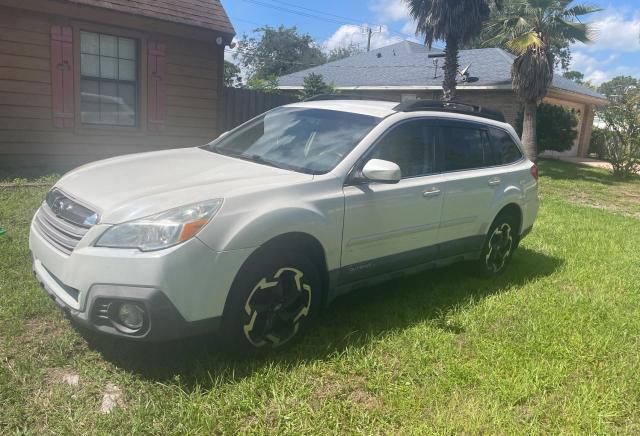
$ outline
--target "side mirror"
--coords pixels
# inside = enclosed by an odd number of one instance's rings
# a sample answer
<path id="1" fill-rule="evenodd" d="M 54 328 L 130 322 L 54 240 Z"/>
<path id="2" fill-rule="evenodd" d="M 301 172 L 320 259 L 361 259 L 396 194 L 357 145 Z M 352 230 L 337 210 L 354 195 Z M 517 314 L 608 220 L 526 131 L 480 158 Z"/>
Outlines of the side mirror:
<path id="1" fill-rule="evenodd" d="M 393 184 L 398 183 L 401 179 L 401 169 L 397 164 L 389 161 L 377 159 L 370 159 L 365 165 L 362 170 L 362 175 L 366 180 L 375 182 Z"/>

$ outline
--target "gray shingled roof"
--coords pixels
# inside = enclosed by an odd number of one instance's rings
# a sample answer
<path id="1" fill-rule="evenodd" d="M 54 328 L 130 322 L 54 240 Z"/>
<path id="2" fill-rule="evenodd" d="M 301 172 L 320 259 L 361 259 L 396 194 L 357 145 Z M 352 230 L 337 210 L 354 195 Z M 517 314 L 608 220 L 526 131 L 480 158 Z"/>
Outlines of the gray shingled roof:
<path id="1" fill-rule="evenodd" d="M 423 45 L 408 41 L 404 41 L 395 44 L 284 76 L 279 78 L 279 86 L 284 87 L 301 87 L 306 76 L 312 73 L 321 74 L 327 82 L 337 87 L 376 87 L 387 86 L 400 87 L 404 86 L 411 87 L 440 87 L 443 79 L 443 59 L 439 60 L 438 70 L 434 77 L 435 70 L 432 59 L 427 58 L 430 50 Z M 498 86 L 511 87 L 511 68 L 514 56 L 498 47 L 460 51 L 460 64 L 462 69 L 470 64 L 470 76 L 478 79 L 471 83 L 460 83 L 459 88 L 486 86 Z M 557 89 L 600 99 L 606 99 L 601 94 L 556 74 L 552 87 Z M 433 48 L 430 52 L 441 52 Z"/>

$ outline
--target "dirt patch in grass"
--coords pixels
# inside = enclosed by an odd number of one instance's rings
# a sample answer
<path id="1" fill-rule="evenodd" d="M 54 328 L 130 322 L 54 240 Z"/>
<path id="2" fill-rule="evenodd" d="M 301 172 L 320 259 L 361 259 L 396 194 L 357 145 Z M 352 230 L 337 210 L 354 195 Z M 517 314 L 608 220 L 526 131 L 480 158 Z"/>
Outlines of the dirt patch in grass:
<path id="1" fill-rule="evenodd" d="M 366 388 L 365 378 L 358 375 L 349 376 L 349 383 L 344 383 L 344 381 L 340 381 L 340 377 L 335 376 L 325 377 L 318 385 L 314 387 L 311 398 L 311 405 L 314 410 L 319 410 L 325 401 L 331 401 L 337 399 L 345 399 L 352 403 L 357 405 L 366 410 L 373 410 L 379 406 L 379 401 L 377 397 Z"/>
<path id="2" fill-rule="evenodd" d="M 23 343 L 31 343 L 44 341 L 49 342 L 62 337 L 66 332 L 67 327 L 62 322 L 41 318 L 28 318 L 24 324 L 24 332 L 19 337 L 19 341 Z"/>

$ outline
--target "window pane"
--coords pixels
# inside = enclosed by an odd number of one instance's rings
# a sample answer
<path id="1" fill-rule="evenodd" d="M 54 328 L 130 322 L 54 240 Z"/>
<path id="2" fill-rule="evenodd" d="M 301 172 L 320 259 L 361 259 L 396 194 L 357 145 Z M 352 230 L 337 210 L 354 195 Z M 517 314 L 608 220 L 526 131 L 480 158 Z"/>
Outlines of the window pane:
<path id="1" fill-rule="evenodd" d="M 135 106 L 136 96 L 136 89 L 135 85 L 120 83 L 119 86 L 119 91 L 120 103 L 133 107 Z"/>
<path id="2" fill-rule="evenodd" d="M 99 87 L 99 81 L 83 79 L 81 82 L 81 100 L 87 102 L 98 103 L 100 100 L 99 96 L 100 92 Z"/>
<path id="3" fill-rule="evenodd" d="M 137 92 L 136 84 L 138 67 L 136 62 L 137 54 L 136 41 L 133 39 L 82 31 L 81 36 L 81 118 L 84 123 L 132 126 L 136 124 Z"/>
<path id="4" fill-rule="evenodd" d="M 134 61 L 120 59 L 119 62 L 119 80 L 136 81 L 136 66 Z"/>
<path id="5" fill-rule="evenodd" d="M 409 122 L 401 125 L 385 136 L 372 155 L 371 158 L 387 160 L 399 164 L 403 178 L 421 176 L 433 173 L 434 169 L 434 146 L 433 129 L 420 120 L 415 122 Z"/>
<path id="6" fill-rule="evenodd" d="M 92 124 L 99 123 L 100 115 L 100 108 L 99 103 L 89 102 L 83 100 L 81 104 L 81 121 L 84 123 L 90 123 Z"/>
<path id="7" fill-rule="evenodd" d="M 98 55 L 99 51 L 99 39 L 98 34 L 94 33 L 86 32 L 81 32 L 81 53 L 94 54 Z"/>
<path id="8" fill-rule="evenodd" d="M 502 130 L 491 128 L 490 132 L 494 150 L 497 158 L 498 164 L 505 164 L 512 163 L 520 159 L 522 155 L 518 147 L 508 133 Z"/>
<path id="9" fill-rule="evenodd" d="M 119 46 L 118 57 L 122 59 L 126 59 L 135 60 L 136 56 L 135 41 L 131 39 L 125 38 L 118 38 Z"/>
<path id="10" fill-rule="evenodd" d="M 442 145 L 444 149 L 445 163 L 445 170 L 451 171 L 484 167 L 485 163 L 483 141 L 483 135 L 481 130 L 470 128 L 442 127 Z"/>
<path id="11" fill-rule="evenodd" d="M 99 77 L 99 57 L 95 55 L 85 54 L 81 54 L 81 74 L 85 76 Z"/>
<path id="12" fill-rule="evenodd" d="M 117 79 L 117 59 L 113 58 L 105 57 L 100 57 L 100 77 L 110 79 Z"/>
<path id="13" fill-rule="evenodd" d="M 118 104 L 113 104 L 101 103 L 101 123 L 108 124 L 117 124 L 118 118 Z"/>
<path id="14" fill-rule="evenodd" d="M 119 124 L 126 126 L 131 126 L 135 125 L 135 113 L 131 107 L 126 105 L 119 105 Z"/>
<path id="15" fill-rule="evenodd" d="M 113 36 L 100 34 L 100 55 L 103 56 L 118 57 L 117 50 L 117 38 Z"/>

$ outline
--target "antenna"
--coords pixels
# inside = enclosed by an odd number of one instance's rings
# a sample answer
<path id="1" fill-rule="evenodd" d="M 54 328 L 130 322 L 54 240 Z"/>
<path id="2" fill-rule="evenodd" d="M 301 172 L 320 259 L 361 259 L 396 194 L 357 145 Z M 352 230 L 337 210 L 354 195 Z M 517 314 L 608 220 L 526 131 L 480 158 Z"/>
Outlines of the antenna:
<path id="1" fill-rule="evenodd" d="M 434 53 L 430 53 L 428 54 L 428 58 L 433 59 L 434 70 L 434 74 L 433 79 L 437 78 L 439 62 L 439 59 L 445 57 L 445 54 L 440 52 L 436 52 Z"/>

